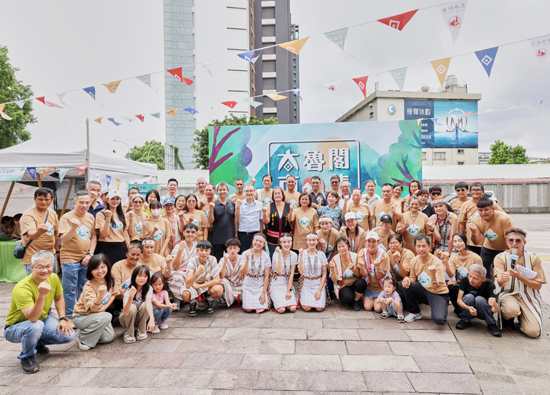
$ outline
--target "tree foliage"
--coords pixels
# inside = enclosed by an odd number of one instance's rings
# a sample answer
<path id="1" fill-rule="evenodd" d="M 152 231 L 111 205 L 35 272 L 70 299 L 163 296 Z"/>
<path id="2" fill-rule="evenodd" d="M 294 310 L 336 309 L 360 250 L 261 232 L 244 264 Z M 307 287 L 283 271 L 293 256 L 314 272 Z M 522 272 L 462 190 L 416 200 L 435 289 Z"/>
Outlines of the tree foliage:
<path id="1" fill-rule="evenodd" d="M 488 164 L 530 164 L 529 160 L 526 154 L 526 149 L 519 145 L 513 147 L 504 143 L 504 142 L 500 140 L 496 140 L 494 144 L 491 145 L 491 155 Z"/>
<path id="2" fill-rule="evenodd" d="M 155 141 L 147 141 L 144 145 L 140 147 L 134 146 L 130 151 L 130 159 L 134 161 L 146 163 L 152 163 L 156 164 L 159 170 L 165 170 L 165 149 L 163 144 L 159 142 Z M 174 154 L 177 166 L 180 169 L 184 169 L 184 168 L 179 158 L 178 151 L 178 147 L 174 147 Z"/>
<path id="3" fill-rule="evenodd" d="M 20 143 L 30 139 L 30 133 L 25 129 L 28 123 L 36 123 L 36 119 L 32 114 L 32 105 L 31 101 L 26 101 L 22 109 L 15 103 L 5 105 L 3 112 L 13 118 L 11 121 L 5 120 L 0 118 L 0 150 Z M 24 85 L 23 82 L 17 79 L 15 73 L 20 70 L 10 64 L 7 47 L 0 46 L 0 103 L 24 100 L 31 98 L 34 95 L 30 85 Z"/>
<path id="4" fill-rule="evenodd" d="M 212 126 L 222 126 L 245 125 L 267 125 L 278 124 L 277 118 L 271 118 L 263 120 L 253 116 L 248 119 L 246 115 L 238 117 L 231 113 L 230 116 L 226 116 L 223 120 L 214 120 L 208 124 L 203 130 L 197 130 L 194 132 L 195 140 L 192 146 L 194 150 L 193 157 L 193 161 L 198 169 L 206 170 L 209 169 L 209 135 L 208 128 Z"/>

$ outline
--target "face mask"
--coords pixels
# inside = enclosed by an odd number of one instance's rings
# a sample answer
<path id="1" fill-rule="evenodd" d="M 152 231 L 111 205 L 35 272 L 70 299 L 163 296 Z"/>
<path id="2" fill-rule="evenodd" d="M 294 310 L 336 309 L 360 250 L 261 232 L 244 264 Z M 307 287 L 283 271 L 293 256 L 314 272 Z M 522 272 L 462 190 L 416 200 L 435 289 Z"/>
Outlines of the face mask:
<path id="1" fill-rule="evenodd" d="M 153 215 L 154 216 L 159 216 L 161 213 L 161 209 L 155 209 L 151 210 L 151 212 Z"/>

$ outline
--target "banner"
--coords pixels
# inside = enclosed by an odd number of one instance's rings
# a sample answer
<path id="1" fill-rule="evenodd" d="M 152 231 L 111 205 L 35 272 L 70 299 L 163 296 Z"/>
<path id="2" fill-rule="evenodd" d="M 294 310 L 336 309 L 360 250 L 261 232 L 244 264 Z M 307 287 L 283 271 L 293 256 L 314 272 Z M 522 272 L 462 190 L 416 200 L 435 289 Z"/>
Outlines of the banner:
<path id="1" fill-rule="evenodd" d="M 341 49 L 345 52 L 345 47 L 344 49 L 346 38 L 347 38 L 348 28 L 346 27 L 347 28 L 340 29 L 326 33 L 325 32 L 325 37 L 329 40 L 335 44 Z"/>
<path id="2" fill-rule="evenodd" d="M 407 67 L 403 68 L 395 69 L 390 71 L 390 73 L 394 79 L 400 90 L 402 93 L 403 89 L 407 71 Z"/>
<path id="3" fill-rule="evenodd" d="M 297 40 L 277 45 L 280 47 L 285 49 L 290 52 L 295 53 L 293 54 L 298 55 L 307 41 L 309 37 L 309 36 L 302 39 Z"/>
<path id="4" fill-rule="evenodd" d="M 494 62 L 498 49 L 498 47 L 493 47 L 495 48 L 491 48 L 480 51 L 475 52 L 475 54 L 487 73 L 488 77 L 490 77 L 490 76 Z"/>
<path id="5" fill-rule="evenodd" d="M 102 117 L 100 117 L 94 120 L 94 121 L 100 124 L 101 124 L 102 119 L 104 118 Z"/>
<path id="6" fill-rule="evenodd" d="M 173 109 L 173 110 L 166 111 L 166 113 L 171 115 L 176 116 L 177 114 L 177 109 Z"/>
<path id="7" fill-rule="evenodd" d="M 0 111 L 0 117 L 8 121 L 10 121 L 14 119 L 2 111 Z"/>
<path id="8" fill-rule="evenodd" d="M 107 188 L 109 188 L 111 183 L 112 177 L 108 175 L 106 175 Z"/>
<path id="9" fill-rule="evenodd" d="M 117 81 L 116 81 L 105 84 L 103 84 L 109 91 L 109 92 L 113 94 L 116 93 L 117 89 L 121 82 L 121 80 Z"/>
<path id="10" fill-rule="evenodd" d="M 232 109 L 237 105 L 237 102 L 235 101 L 228 101 L 220 103 Z"/>
<path id="11" fill-rule="evenodd" d="M 196 109 L 192 108 L 184 108 L 183 110 L 188 112 L 192 114 L 196 114 L 199 113 Z"/>
<path id="12" fill-rule="evenodd" d="M 336 91 L 339 86 L 341 81 L 337 81 L 335 82 L 324 84 L 322 86 L 323 88 L 333 92 Z"/>
<path id="13" fill-rule="evenodd" d="M 116 179 L 117 190 L 120 190 L 121 181 L 120 179 Z"/>
<path id="14" fill-rule="evenodd" d="M 167 71 L 175 77 L 181 82 L 186 85 L 190 85 L 193 84 L 193 81 L 182 76 L 182 67 L 178 67 L 180 68 L 176 68 L 168 70 Z"/>
<path id="15" fill-rule="evenodd" d="M 36 168 L 34 167 L 31 167 L 27 168 L 27 170 L 34 181 L 35 179 L 36 181 Z"/>
<path id="16" fill-rule="evenodd" d="M 116 126 L 118 126 L 122 124 L 118 122 L 116 122 L 114 118 L 106 118 L 111 122 Z"/>
<path id="17" fill-rule="evenodd" d="M 245 52 L 236 55 L 243 59 L 253 64 L 256 63 L 256 62 L 261 55 L 263 51 L 263 49 L 259 49 L 259 53 L 255 56 L 254 57 L 254 52 L 257 50 L 253 50 Z"/>
<path id="18" fill-rule="evenodd" d="M 451 58 L 445 58 L 447 59 L 443 59 L 431 62 L 432 65 L 438 77 L 440 83 L 442 88 L 444 86 L 444 82 L 447 74 Z"/>
<path id="19" fill-rule="evenodd" d="M 79 173 L 80 176 L 87 168 L 87 166 L 80 166 L 78 167 Z"/>
<path id="20" fill-rule="evenodd" d="M 156 112 L 158 113 L 151 113 L 150 115 L 152 116 L 160 119 L 160 112 Z"/>
<path id="21" fill-rule="evenodd" d="M 96 100 L 95 93 L 96 95 L 95 87 L 92 86 L 92 87 L 83 88 L 83 90 L 95 100 Z"/>
<path id="22" fill-rule="evenodd" d="M 462 24 L 468 1 L 469 0 L 459 0 L 457 1 L 452 1 L 443 5 L 439 6 L 442 16 L 446 24 L 449 29 L 452 36 L 453 45 L 456 40 L 460 31 Z"/>
<path id="23" fill-rule="evenodd" d="M 157 186 L 160 184 L 152 183 L 148 183 L 144 184 L 129 184 L 127 189 L 131 188 L 135 188 L 139 189 L 139 193 L 145 198 L 146 195 L 149 190 L 157 190 Z"/>
<path id="24" fill-rule="evenodd" d="M 26 102 L 26 100 L 18 100 L 20 101 L 15 101 L 15 103 L 20 107 L 18 108 L 23 108 L 23 107 Z"/>
<path id="25" fill-rule="evenodd" d="M 390 27 L 400 31 L 405 27 L 410 20 L 416 13 L 419 10 L 417 9 L 412 11 L 386 18 L 380 19 L 378 21 L 389 26 Z"/>
<path id="26" fill-rule="evenodd" d="M 57 172 L 58 174 L 60 184 L 61 183 L 65 177 L 66 175 L 70 170 L 70 168 L 59 168 Z"/>
<path id="27" fill-rule="evenodd" d="M 0 168 L 0 181 L 20 181 L 23 177 L 27 168 L 23 167 L 15 168 L 10 168 L 4 167 L 6 168 Z M 34 180 L 34 177 L 31 173 L 31 175 Z M 30 169 L 29 172 L 30 174 Z"/>
<path id="28" fill-rule="evenodd" d="M 251 106 L 254 106 L 252 107 L 257 108 L 259 106 L 263 105 L 263 103 L 262 102 L 254 101 L 254 98 L 250 97 L 248 98 L 242 99 Z"/>
<path id="29" fill-rule="evenodd" d="M 297 96 L 298 98 L 299 96 L 300 101 L 303 101 L 303 99 L 299 93 L 299 90 L 297 89 L 292 89 L 293 94 Z"/>
<path id="30" fill-rule="evenodd" d="M 550 35 L 546 35 L 530 40 L 531 47 L 537 59 L 544 63 L 548 56 L 548 52 L 550 49 Z"/>
<path id="31" fill-rule="evenodd" d="M 44 179 L 49 172 L 50 172 L 51 168 L 52 167 L 44 167 L 42 170 L 42 176 Z"/>
<path id="32" fill-rule="evenodd" d="M 145 119 L 144 115 L 136 115 L 136 119 L 137 118 L 142 122 L 144 122 L 144 118 Z"/>
<path id="33" fill-rule="evenodd" d="M 60 101 L 63 105 L 64 108 L 67 109 L 71 110 L 75 110 L 72 106 L 68 105 L 64 100 L 64 98 L 66 94 L 66 92 L 62 93 L 57 94 L 58 97 Z"/>
<path id="34" fill-rule="evenodd" d="M 353 78 L 353 80 L 358 86 L 363 94 L 363 95 L 366 100 L 367 95 L 366 90 L 366 85 L 368 78 L 368 76 L 364 76 L 364 77 L 357 78 Z"/>
<path id="35" fill-rule="evenodd" d="M 36 99 L 44 104 L 49 107 L 56 108 L 64 108 L 56 104 L 45 100 L 45 96 L 37 98 Z"/>
<path id="36" fill-rule="evenodd" d="M 152 87 L 151 84 L 151 75 L 149 74 L 144 75 L 135 77 L 138 79 L 146 85 L 150 87 Z"/>

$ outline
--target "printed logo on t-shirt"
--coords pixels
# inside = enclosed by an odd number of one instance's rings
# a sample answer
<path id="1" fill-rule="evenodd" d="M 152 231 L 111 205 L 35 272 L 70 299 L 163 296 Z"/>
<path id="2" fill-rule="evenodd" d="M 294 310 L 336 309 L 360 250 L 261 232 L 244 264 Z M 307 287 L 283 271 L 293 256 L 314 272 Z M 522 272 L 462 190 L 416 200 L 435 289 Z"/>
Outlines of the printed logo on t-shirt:
<path id="1" fill-rule="evenodd" d="M 89 228 L 84 225 L 83 225 L 78 229 L 77 234 L 81 239 L 86 240 L 89 238 L 91 233 Z"/>
<path id="2" fill-rule="evenodd" d="M 378 249 L 383 251 L 386 252 L 387 252 L 387 248 L 381 243 L 378 245 Z"/>
<path id="3" fill-rule="evenodd" d="M 159 229 L 154 235 L 153 238 L 155 241 L 159 241 L 162 237 L 165 234 L 162 232 L 163 231 Z"/>
<path id="4" fill-rule="evenodd" d="M 299 221 L 299 222 L 303 227 L 307 227 L 311 222 L 309 218 L 305 217 L 302 217 Z"/>
<path id="5" fill-rule="evenodd" d="M 460 281 L 460 279 L 468 277 L 469 273 L 468 269 L 464 266 L 457 270 L 457 275 L 459 279 Z"/>
<path id="6" fill-rule="evenodd" d="M 115 225 L 114 225 L 111 223 L 110 225 L 112 229 L 116 232 L 120 231 L 123 227 L 123 226 L 122 222 L 117 219 L 115 219 Z"/>
<path id="7" fill-rule="evenodd" d="M 478 214 L 479 216 L 479 212 L 477 211 L 475 212 L 471 215 L 470 219 L 474 219 Z"/>
<path id="8" fill-rule="evenodd" d="M 263 200 L 263 205 L 266 206 L 267 206 L 272 202 L 270 198 L 269 197 L 265 197 Z"/>
<path id="9" fill-rule="evenodd" d="M 333 246 L 329 244 L 328 245 L 328 246 L 326 250 L 327 252 L 331 252 L 333 250 Z"/>
<path id="10" fill-rule="evenodd" d="M 135 231 L 139 234 L 141 235 L 142 227 L 143 227 L 143 223 L 140 221 L 135 227 Z"/>
<path id="11" fill-rule="evenodd" d="M 127 280 L 122 283 L 121 288 L 124 290 L 128 290 L 130 287 L 131 282 L 131 278 L 130 276 Z"/>
<path id="12" fill-rule="evenodd" d="M 412 236 L 416 236 L 419 232 L 420 231 L 420 227 L 417 225 L 413 223 L 407 229 L 407 230 Z"/>
<path id="13" fill-rule="evenodd" d="M 484 235 L 484 236 L 488 238 L 489 240 L 494 241 L 498 239 L 498 234 L 497 234 L 490 228 L 489 228 Z"/>
<path id="14" fill-rule="evenodd" d="M 110 299 L 112 295 L 110 292 L 106 292 L 106 293 L 101 303 L 101 305 L 106 305 Z"/>
<path id="15" fill-rule="evenodd" d="M 48 231 L 45 232 L 45 234 L 49 236 L 53 236 L 53 233 L 54 227 L 50 222 L 46 222 L 46 226 L 48 227 Z"/>
<path id="16" fill-rule="evenodd" d="M 190 223 L 192 223 L 198 227 L 199 225 L 199 221 L 196 219 L 195 219 Z"/>
<path id="17" fill-rule="evenodd" d="M 418 276 L 418 280 L 426 289 L 432 282 L 431 277 L 424 271 Z"/>
<path id="18" fill-rule="evenodd" d="M 289 201 L 289 204 L 291 204 L 295 206 L 296 207 L 297 207 L 297 203 L 295 199 L 291 199 L 293 200 Z"/>
<path id="19" fill-rule="evenodd" d="M 343 278 L 351 278 L 355 275 L 354 274 L 352 270 L 348 268 L 347 267 L 343 274 Z"/>
<path id="20" fill-rule="evenodd" d="M 355 213 L 356 220 L 359 222 L 363 221 L 364 217 L 365 219 L 365 214 L 362 214 L 364 213 L 358 211 L 358 212 Z"/>
<path id="21" fill-rule="evenodd" d="M 209 208 L 205 213 L 206 218 L 210 217 L 209 216 Z"/>
<path id="22" fill-rule="evenodd" d="M 399 271 L 398 265 L 396 264 L 393 269 L 394 269 L 394 270 L 397 274 L 401 275 Z"/>
<path id="23" fill-rule="evenodd" d="M 380 222 L 380 218 L 384 215 L 387 214 L 383 211 L 380 213 L 379 213 L 377 217 Z"/>
<path id="24" fill-rule="evenodd" d="M 459 209 L 457 212 L 457 216 L 460 215 L 461 210 Z"/>

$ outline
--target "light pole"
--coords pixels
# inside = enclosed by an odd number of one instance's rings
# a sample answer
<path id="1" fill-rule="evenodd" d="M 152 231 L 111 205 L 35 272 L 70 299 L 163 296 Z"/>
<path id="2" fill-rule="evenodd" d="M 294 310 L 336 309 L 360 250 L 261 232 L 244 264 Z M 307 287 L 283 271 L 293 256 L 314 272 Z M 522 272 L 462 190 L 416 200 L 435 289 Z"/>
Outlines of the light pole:
<path id="1" fill-rule="evenodd" d="M 149 150 L 148 152 L 147 159 L 147 163 L 149 163 L 149 155 L 152 149 L 156 147 L 154 144 Z"/>
<path id="2" fill-rule="evenodd" d="M 130 147 L 126 142 L 115 140 L 112 141 L 115 142 L 122 143 L 126 145 L 128 149 L 127 155 L 127 159 L 130 160 Z"/>

